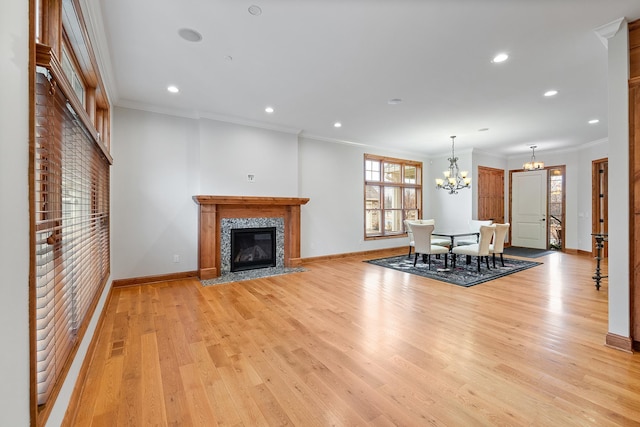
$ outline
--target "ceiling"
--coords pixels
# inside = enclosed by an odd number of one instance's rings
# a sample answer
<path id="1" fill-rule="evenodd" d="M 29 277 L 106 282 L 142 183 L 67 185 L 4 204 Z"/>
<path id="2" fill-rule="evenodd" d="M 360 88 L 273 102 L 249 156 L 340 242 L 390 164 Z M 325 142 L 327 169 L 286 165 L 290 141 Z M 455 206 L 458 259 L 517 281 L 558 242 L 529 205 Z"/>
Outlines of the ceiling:
<path id="1" fill-rule="evenodd" d="M 450 135 L 456 135 L 457 150 L 474 149 L 506 156 L 530 153 L 530 145 L 538 145 L 536 152 L 572 148 L 607 138 L 607 47 L 593 30 L 625 16 L 629 22 L 640 18 L 640 0 L 182 0 L 86 0 L 91 20 L 104 28 L 101 57 L 112 104 L 194 117 L 205 117 L 275 129 L 324 140 L 350 142 L 427 155 L 446 154 L 450 149 Z M 190 42 L 179 36 L 178 30 L 187 28 L 201 33 L 202 41 Z M 507 53 L 510 59 L 499 64 L 491 61 L 497 53 Z M 555 97 L 542 96 L 550 88 L 559 91 Z M 169 84 L 179 87 L 177 95 L 167 92 Z M 251 6 L 259 6 L 261 14 L 250 14 Z M 268 105 L 275 109 L 271 114 L 264 112 Z M 587 124 L 590 119 L 600 119 L 598 124 Z M 333 127 L 338 120 L 343 127 Z"/>

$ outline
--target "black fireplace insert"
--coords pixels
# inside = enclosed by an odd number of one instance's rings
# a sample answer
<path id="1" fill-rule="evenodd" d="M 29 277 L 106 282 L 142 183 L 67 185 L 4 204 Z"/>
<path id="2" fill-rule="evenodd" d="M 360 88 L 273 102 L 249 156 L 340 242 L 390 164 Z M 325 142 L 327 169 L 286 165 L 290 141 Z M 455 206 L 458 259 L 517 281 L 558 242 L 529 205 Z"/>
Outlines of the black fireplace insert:
<path id="1" fill-rule="evenodd" d="M 243 228 L 231 229 L 231 272 L 271 267 L 276 267 L 276 227 L 265 227 L 263 228 Z"/>

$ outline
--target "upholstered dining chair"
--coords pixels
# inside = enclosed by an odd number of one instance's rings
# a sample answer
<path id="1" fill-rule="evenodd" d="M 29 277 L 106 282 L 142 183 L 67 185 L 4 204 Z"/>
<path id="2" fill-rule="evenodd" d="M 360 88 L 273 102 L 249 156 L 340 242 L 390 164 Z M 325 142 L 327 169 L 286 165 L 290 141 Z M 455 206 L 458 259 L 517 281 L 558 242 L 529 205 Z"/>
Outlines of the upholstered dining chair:
<path id="1" fill-rule="evenodd" d="M 495 232 L 492 243 L 489 246 L 489 253 L 492 254 L 493 260 L 493 267 L 496 268 L 496 254 L 500 254 L 500 260 L 503 267 L 505 267 L 503 257 L 505 238 L 510 226 L 509 222 L 504 224 L 494 224 L 495 228 Z"/>
<path id="2" fill-rule="evenodd" d="M 449 250 L 446 246 L 435 245 L 431 244 L 431 235 L 434 229 L 434 225 L 430 224 L 421 224 L 413 223 L 411 226 L 413 231 L 415 256 L 414 261 L 414 266 L 416 265 L 419 254 L 423 255 L 423 261 L 427 261 L 429 270 L 431 265 L 431 254 L 444 254 L 445 268 L 448 266 L 448 256 Z"/>
<path id="3" fill-rule="evenodd" d="M 411 255 L 414 245 L 414 239 L 411 224 L 420 224 L 435 225 L 435 219 L 421 219 L 419 220 L 404 220 L 405 227 L 409 240 L 409 246 L 408 259 Z M 436 245 L 449 247 L 451 243 L 450 244 L 450 239 L 434 237 L 432 235 L 431 240 L 431 244 Z"/>
<path id="4" fill-rule="evenodd" d="M 470 232 L 478 233 L 481 226 L 489 226 L 492 224 L 492 220 L 475 220 L 471 219 L 468 226 Z M 456 240 L 456 246 L 465 245 L 470 245 L 478 243 L 478 238 L 467 238 L 465 239 Z"/>
<path id="5" fill-rule="evenodd" d="M 452 249 L 453 257 L 452 262 L 454 269 L 456 264 L 457 255 L 473 256 L 477 256 L 477 264 L 478 272 L 480 272 L 481 264 L 481 258 L 485 257 L 487 269 L 490 269 L 489 264 L 489 247 L 491 243 L 491 240 L 495 230 L 495 226 L 491 225 L 487 226 L 482 224 L 479 229 L 480 234 L 478 243 L 467 245 L 457 246 Z"/>

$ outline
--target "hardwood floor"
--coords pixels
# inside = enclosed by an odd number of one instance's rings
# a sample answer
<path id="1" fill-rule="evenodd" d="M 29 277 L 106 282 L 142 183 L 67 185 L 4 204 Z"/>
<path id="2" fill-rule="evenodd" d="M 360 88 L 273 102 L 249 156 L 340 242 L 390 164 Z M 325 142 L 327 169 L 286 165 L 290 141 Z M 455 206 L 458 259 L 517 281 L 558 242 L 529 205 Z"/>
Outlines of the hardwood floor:
<path id="1" fill-rule="evenodd" d="M 203 288 L 197 280 L 181 280 L 113 290 L 82 394 L 78 397 L 76 418 L 64 420 L 67 425 L 86 426 L 196 425 L 403 426 L 441 425 L 454 426 L 501 425 L 569 426 L 574 425 L 640 425 L 640 356 L 605 347 L 607 328 L 607 280 L 598 292 L 591 279 L 595 265 L 591 257 L 558 253 L 540 258 L 543 265 L 470 288 L 430 280 L 362 262 L 362 256 L 306 264 L 307 272 Z"/>

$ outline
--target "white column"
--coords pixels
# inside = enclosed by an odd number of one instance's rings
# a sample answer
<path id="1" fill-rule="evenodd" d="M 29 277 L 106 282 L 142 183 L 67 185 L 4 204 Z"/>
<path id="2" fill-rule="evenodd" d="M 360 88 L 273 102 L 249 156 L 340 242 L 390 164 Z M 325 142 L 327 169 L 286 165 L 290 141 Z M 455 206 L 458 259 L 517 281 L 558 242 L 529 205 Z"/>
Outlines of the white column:
<path id="1" fill-rule="evenodd" d="M 608 38 L 609 133 L 609 183 L 623 183 L 623 185 L 609 186 L 608 192 L 609 196 L 609 258 L 608 273 L 609 333 L 624 337 L 631 337 L 630 312 L 629 232 L 630 228 L 628 182 L 629 184 L 629 119 L 629 99 L 628 90 L 629 68 L 629 50 L 627 21 L 621 20 L 616 32 L 611 31 Z"/>

